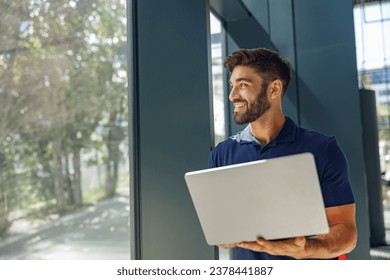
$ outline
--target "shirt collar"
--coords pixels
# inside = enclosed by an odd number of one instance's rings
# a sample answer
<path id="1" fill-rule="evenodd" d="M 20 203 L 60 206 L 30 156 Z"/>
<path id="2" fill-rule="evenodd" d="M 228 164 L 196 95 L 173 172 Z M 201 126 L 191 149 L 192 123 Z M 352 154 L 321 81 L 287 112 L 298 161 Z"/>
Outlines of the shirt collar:
<path id="1" fill-rule="evenodd" d="M 279 133 L 268 145 L 269 146 L 274 146 L 278 143 L 289 142 L 293 142 L 295 139 L 296 130 L 297 126 L 289 117 L 286 117 L 286 121 L 282 129 Z M 250 130 L 250 126 L 248 125 L 247 125 L 244 130 L 231 137 L 230 138 L 242 144 L 246 144 L 251 143 L 255 145 L 260 145 L 260 144 L 257 139 L 253 136 Z"/>

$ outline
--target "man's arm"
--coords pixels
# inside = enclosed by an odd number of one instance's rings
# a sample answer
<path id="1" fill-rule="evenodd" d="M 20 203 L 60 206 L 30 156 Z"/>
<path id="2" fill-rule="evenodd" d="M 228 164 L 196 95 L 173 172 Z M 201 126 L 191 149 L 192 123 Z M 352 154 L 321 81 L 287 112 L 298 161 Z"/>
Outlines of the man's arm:
<path id="1" fill-rule="evenodd" d="M 355 204 L 346 204 L 348 205 L 337 206 L 326 208 L 326 213 L 330 229 L 328 234 L 305 238 L 306 237 L 298 237 L 281 241 L 269 241 L 262 239 L 257 240 L 257 242 L 246 242 L 238 243 L 237 246 L 243 248 L 261 252 L 265 252 L 274 255 L 281 255 L 290 256 L 299 259 L 313 258 L 316 259 L 328 259 L 337 257 L 343 254 L 347 254 L 355 248 L 357 240 L 357 232 L 355 218 Z"/>

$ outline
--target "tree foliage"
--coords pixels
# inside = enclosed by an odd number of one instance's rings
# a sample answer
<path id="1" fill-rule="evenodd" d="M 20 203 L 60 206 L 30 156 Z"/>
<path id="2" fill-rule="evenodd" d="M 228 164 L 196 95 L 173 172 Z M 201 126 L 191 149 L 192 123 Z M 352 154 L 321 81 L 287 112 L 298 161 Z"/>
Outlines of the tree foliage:
<path id="1" fill-rule="evenodd" d="M 114 196 L 118 182 L 118 167 L 123 156 L 120 147 L 127 135 L 126 123 L 127 117 L 126 12 L 124 0 L 30 0 L 18 1 L 0 0 L 0 234 L 5 231 L 13 219 L 51 212 L 62 214 L 69 210 L 83 205 L 84 186 L 82 180 L 87 156 L 93 154 L 97 160 L 88 160 L 89 165 L 104 164 L 106 183 L 106 196 Z"/>

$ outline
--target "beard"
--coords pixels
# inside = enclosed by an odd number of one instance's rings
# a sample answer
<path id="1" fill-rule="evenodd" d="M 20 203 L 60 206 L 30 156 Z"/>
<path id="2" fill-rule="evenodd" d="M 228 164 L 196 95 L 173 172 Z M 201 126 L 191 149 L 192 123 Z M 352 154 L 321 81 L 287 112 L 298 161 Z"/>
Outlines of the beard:
<path id="1" fill-rule="evenodd" d="M 236 123 L 240 125 L 253 122 L 259 118 L 266 112 L 270 109 L 271 105 L 269 101 L 267 99 L 266 92 L 268 84 L 263 84 L 260 93 L 254 101 L 248 104 L 247 109 L 244 113 L 240 114 L 239 112 L 234 112 L 233 118 Z M 245 100 L 236 100 L 241 102 L 244 101 L 245 103 Z"/>

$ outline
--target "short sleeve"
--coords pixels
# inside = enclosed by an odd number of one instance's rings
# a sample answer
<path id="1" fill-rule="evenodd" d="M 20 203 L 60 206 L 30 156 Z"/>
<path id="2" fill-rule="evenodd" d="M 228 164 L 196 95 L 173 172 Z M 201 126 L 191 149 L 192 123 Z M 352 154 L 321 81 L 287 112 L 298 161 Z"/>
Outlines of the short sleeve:
<path id="1" fill-rule="evenodd" d="M 332 139 L 328 144 L 323 155 L 323 162 L 321 171 L 319 175 L 323 197 L 324 199 L 325 207 L 329 207 L 350 204 L 355 202 L 351 187 L 349 176 L 349 169 L 347 160 L 343 152 L 334 137 Z"/>

